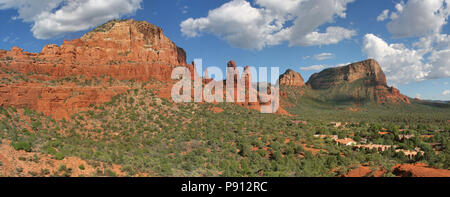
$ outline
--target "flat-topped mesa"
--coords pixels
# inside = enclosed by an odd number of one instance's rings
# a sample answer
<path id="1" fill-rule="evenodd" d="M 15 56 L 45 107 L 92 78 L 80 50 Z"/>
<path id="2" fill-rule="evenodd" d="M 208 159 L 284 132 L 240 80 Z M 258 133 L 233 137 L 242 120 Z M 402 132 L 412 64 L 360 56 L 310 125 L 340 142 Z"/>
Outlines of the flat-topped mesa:
<path id="1" fill-rule="evenodd" d="M 301 87 L 305 85 L 305 83 L 303 78 L 300 73 L 298 73 L 290 69 L 289 69 L 282 75 L 281 75 L 279 79 L 280 85 L 288 86 L 292 86 Z"/>
<path id="2" fill-rule="evenodd" d="M 107 63 L 113 61 L 117 63 L 122 62 L 142 62 L 147 63 L 160 62 L 172 65 L 186 65 L 186 54 L 184 50 L 178 47 L 168 38 L 164 34 L 162 29 L 145 21 L 123 20 L 112 20 L 96 28 L 79 39 L 70 41 L 66 41 L 59 47 L 55 45 L 49 45 L 44 47 L 40 55 L 43 57 L 54 58 L 58 58 L 62 57 L 82 63 Z"/>
<path id="3" fill-rule="evenodd" d="M 334 86 L 339 85 L 345 82 L 351 83 L 360 80 L 369 85 L 377 86 L 381 85 L 387 87 L 386 77 L 380 66 L 376 60 L 370 59 L 367 60 L 340 67 L 326 69 L 321 72 L 312 75 L 307 83 L 309 85 L 314 89 L 327 89 Z"/>
<path id="4" fill-rule="evenodd" d="M 386 77 L 382 69 L 376 60 L 371 59 L 340 67 L 326 69 L 319 73 L 313 74 L 307 83 L 313 89 L 330 91 L 328 97 L 333 100 L 333 99 L 342 100 L 342 98 L 348 98 L 352 97 L 355 102 L 362 102 L 360 101 L 368 102 L 372 101 L 379 104 L 388 103 L 410 103 L 409 98 L 401 94 L 399 90 L 393 87 L 389 87 L 386 81 Z"/>

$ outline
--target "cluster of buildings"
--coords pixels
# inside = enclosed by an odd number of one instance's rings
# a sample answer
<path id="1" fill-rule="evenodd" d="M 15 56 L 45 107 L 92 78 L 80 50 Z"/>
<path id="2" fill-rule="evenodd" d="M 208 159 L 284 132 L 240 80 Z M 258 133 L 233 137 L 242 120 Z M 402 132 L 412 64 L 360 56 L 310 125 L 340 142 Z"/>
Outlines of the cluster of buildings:
<path id="1" fill-rule="evenodd" d="M 341 145 L 350 146 L 355 149 L 367 149 L 371 150 L 375 149 L 379 152 L 383 152 L 389 149 L 393 148 L 397 152 L 403 152 L 408 158 L 412 159 L 417 155 L 420 153 L 423 154 L 425 153 L 419 149 L 421 148 L 417 148 L 413 151 L 401 149 L 395 149 L 399 147 L 395 145 L 389 145 L 369 144 L 359 144 L 351 138 L 349 138 L 339 139 L 337 135 L 314 135 L 315 138 L 319 138 L 323 139 L 328 138 L 332 139 L 337 145 Z M 415 136 L 411 135 L 402 135 L 401 137 L 399 136 L 401 139 L 404 138 L 409 139 Z"/>

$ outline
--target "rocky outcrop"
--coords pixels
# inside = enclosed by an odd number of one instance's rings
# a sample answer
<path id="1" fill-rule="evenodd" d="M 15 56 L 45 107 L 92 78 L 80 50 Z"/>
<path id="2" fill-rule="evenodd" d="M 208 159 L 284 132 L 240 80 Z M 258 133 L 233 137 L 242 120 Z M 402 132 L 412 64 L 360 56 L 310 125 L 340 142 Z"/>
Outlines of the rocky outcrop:
<path id="1" fill-rule="evenodd" d="M 25 108 L 34 109 L 47 115 L 52 117 L 57 120 L 65 119 L 69 119 L 71 114 L 83 111 L 89 110 L 91 105 L 96 105 L 108 102 L 114 96 L 125 92 L 130 88 L 119 86 L 106 88 L 100 87 L 80 87 L 72 85 L 55 87 L 46 87 L 41 84 L 29 83 L 25 83 L 23 84 L 19 84 L 7 86 L 8 85 L 0 85 L 0 106 L 13 106 L 19 108 Z"/>
<path id="2" fill-rule="evenodd" d="M 64 42 L 60 47 L 53 44 L 45 46 L 39 54 L 29 53 L 25 52 L 21 49 L 14 47 L 5 54 L 0 53 L 0 58 L 10 57 L 15 59 L 9 63 L 9 69 L 24 73 L 47 74 L 51 76 L 64 77 L 75 75 L 83 75 L 89 77 L 111 76 L 111 77 L 122 80 L 128 80 L 132 79 L 136 80 L 145 81 L 150 77 L 166 81 L 170 80 L 172 69 L 177 66 L 184 66 L 193 71 L 193 65 L 187 64 L 185 51 L 177 46 L 164 35 L 162 29 L 144 21 L 124 20 L 123 21 L 113 20 L 97 28 L 83 36 L 82 38 Z"/>
<path id="3" fill-rule="evenodd" d="M 233 102 L 244 107 L 251 109 L 260 111 L 262 106 L 272 105 L 272 102 L 262 102 L 261 96 L 267 96 L 269 97 L 278 95 L 272 95 L 270 89 L 266 92 L 271 95 L 261 95 L 259 91 L 252 85 L 252 77 L 249 66 L 245 66 L 243 73 L 239 73 L 239 71 L 236 73 L 228 73 L 227 71 L 227 76 L 226 80 L 222 81 L 224 88 L 224 99 L 230 96 L 230 97 L 234 98 Z M 238 98 L 238 83 L 243 77 L 245 81 L 245 102 L 239 102 L 237 98 Z M 227 91 L 227 80 L 231 80 L 234 79 L 234 96 L 230 95 Z M 232 68 L 237 70 L 236 62 L 232 60 L 227 63 L 227 69 Z M 287 115 L 291 115 L 286 111 L 285 111 L 280 105 L 276 113 L 278 114 Z M 256 102 L 252 102 L 249 95 L 256 95 L 257 100 Z M 276 100 L 275 98 L 270 100 Z"/>
<path id="4" fill-rule="evenodd" d="M 280 76 L 279 81 L 280 81 L 280 85 L 288 86 L 292 86 L 301 87 L 305 85 L 304 79 L 303 78 L 300 73 L 298 73 L 290 69 L 288 69 L 284 74 Z"/>
<path id="5" fill-rule="evenodd" d="M 333 98 L 333 94 L 341 100 L 352 97 L 356 102 L 365 101 L 363 102 L 374 101 L 380 104 L 385 103 L 410 103 L 409 98 L 401 94 L 399 90 L 393 87 L 389 87 L 386 81 L 386 77 L 382 69 L 376 60 L 371 59 L 355 63 L 345 66 L 326 69 L 319 73 L 313 74 L 307 83 L 312 89 L 330 91 L 329 97 Z"/>
<path id="6" fill-rule="evenodd" d="M 181 66 L 187 67 L 193 74 L 194 64 L 186 64 L 186 54 L 184 50 L 177 46 L 164 35 L 162 29 L 144 21 L 124 20 L 113 20 L 97 28 L 78 39 L 66 41 L 60 46 L 52 44 L 45 46 L 40 53 L 29 53 L 15 46 L 9 51 L 0 51 L 0 67 L 10 73 L 26 74 L 32 78 L 44 78 L 41 80 L 56 80 L 61 78 L 83 76 L 88 79 L 96 77 L 105 77 L 117 80 L 126 80 L 147 81 L 152 78 L 171 83 L 171 74 L 174 67 Z M 108 102 L 113 96 L 126 92 L 127 87 L 106 86 L 88 87 L 81 87 L 74 84 L 48 87 L 48 83 L 27 83 L 15 84 L 0 84 L 0 106 L 12 106 L 20 108 L 27 107 L 52 116 L 56 119 L 69 118 L 70 114 L 89 109 L 89 106 Z"/>
<path id="7" fill-rule="evenodd" d="M 13 47 L 10 51 L 0 51 L 0 67 L 13 73 L 27 74 L 28 76 L 45 80 L 57 80 L 62 78 L 83 76 L 87 79 L 95 78 L 117 80 L 133 80 L 145 82 L 152 78 L 166 83 L 168 87 L 159 87 L 160 91 L 158 95 L 166 98 L 170 97 L 170 88 L 174 82 L 171 78 L 173 68 L 180 66 L 187 67 L 191 72 L 193 80 L 199 77 L 194 69 L 196 65 L 186 63 L 186 54 L 184 50 L 176 45 L 164 35 L 162 29 L 147 22 L 130 20 L 114 20 L 98 27 L 78 39 L 66 41 L 60 46 L 53 44 L 45 46 L 40 53 L 29 53 L 17 47 Z M 110 98 L 125 91 L 127 87 L 116 87 L 112 86 L 107 88 L 102 84 L 96 87 L 80 87 L 76 85 L 70 86 L 63 85 L 55 87 L 48 87 L 48 83 L 29 83 L 13 84 L 5 84 L 0 87 L 0 106 L 28 107 L 52 116 L 56 119 L 69 118 L 71 114 L 83 110 L 87 110 L 90 106 L 108 102 Z M 245 101 L 238 104 L 251 109 L 260 109 L 261 102 L 249 102 L 248 92 Z M 258 91 L 250 87 L 251 76 L 246 75 L 246 89 L 250 91 Z M 236 69 L 236 62 L 230 61 L 228 66 Z M 213 80 L 208 78 L 202 79 L 204 84 Z M 244 70 L 248 72 L 248 67 Z"/>
<path id="8" fill-rule="evenodd" d="M 346 82 L 351 83 L 360 80 L 369 85 L 375 85 L 373 86 L 382 85 L 387 86 L 386 77 L 379 64 L 374 59 L 371 59 L 360 62 L 351 64 L 347 66 L 326 69 L 319 73 L 313 74 L 310 78 L 307 84 L 311 86 L 314 89 L 326 89 Z"/>

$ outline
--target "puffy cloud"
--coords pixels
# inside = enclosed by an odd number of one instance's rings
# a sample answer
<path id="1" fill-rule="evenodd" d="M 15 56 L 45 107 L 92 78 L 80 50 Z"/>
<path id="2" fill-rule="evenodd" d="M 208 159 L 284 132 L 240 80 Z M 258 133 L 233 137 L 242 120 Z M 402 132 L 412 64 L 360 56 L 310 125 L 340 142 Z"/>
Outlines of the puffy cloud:
<path id="1" fill-rule="evenodd" d="M 49 12 L 53 9 L 57 8 L 64 0 L 43 0 L 39 1 L 31 0 L 0 0 L 0 9 L 17 9 L 18 13 L 18 16 L 13 17 L 13 19 L 21 19 L 25 21 L 26 22 L 33 22 L 35 17 L 39 15 L 44 12 Z"/>
<path id="2" fill-rule="evenodd" d="M 336 56 L 332 53 L 322 53 L 314 55 L 314 59 L 321 61 L 322 60 L 331 59 L 335 57 Z"/>
<path id="3" fill-rule="evenodd" d="M 370 58 L 374 58 L 378 60 L 385 71 L 388 79 L 394 82 L 405 83 L 412 81 L 420 81 L 424 80 L 450 77 L 450 36 L 446 34 L 441 34 L 442 27 L 447 24 L 447 21 L 450 14 L 450 0 L 408 0 L 406 3 L 402 2 L 395 5 L 395 11 L 391 12 L 390 21 L 387 25 L 388 31 L 396 37 L 419 37 L 418 41 L 412 43 L 412 47 L 407 47 L 402 44 L 389 44 L 380 38 L 371 34 L 365 36 L 362 51 Z M 383 12 L 379 19 L 383 19 L 390 13 L 387 10 L 387 13 Z"/>
<path id="4" fill-rule="evenodd" d="M 386 20 L 389 16 L 389 10 L 387 9 L 385 10 L 377 17 L 377 21 L 382 21 Z"/>
<path id="5" fill-rule="evenodd" d="M 406 83 L 410 82 L 411 80 L 418 81 L 424 80 L 427 77 L 428 73 L 426 70 L 427 65 L 423 64 L 423 54 L 421 54 L 417 51 L 413 49 L 408 49 L 402 44 L 389 44 L 380 38 L 372 34 L 367 34 L 364 38 L 362 51 L 370 58 L 376 59 L 380 64 L 387 76 L 388 80 L 393 82 Z"/>
<path id="6" fill-rule="evenodd" d="M 388 80 L 400 83 L 407 83 L 411 81 L 421 81 L 423 80 L 450 77 L 450 37 L 447 35 L 434 35 L 422 38 L 417 42 L 413 44 L 414 48 L 408 48 L 401 44 L 389 44 L 380 38 L 372 34 L 367 34 L 364 38 L 362 51 L 370 58 L 378 60 L 381 66 L 386 73 Z"/>
<path id="7" fill-rule="evenodd" d="M 430 73 L 428 77 L 433 79 L 437 78 L 441 78 L 450 77 L 450 49 L 446 49 L 446 50 L 437 51 L 433 51 L 429 58 L 428 59 L 430 60 L 430 64 L 434 66 Z"/>
<path id="8" fill-rule="evenodd" d="M 325 65 L 312 65 L 314 66 L 304 67 L 300 67 L 300 70 L 305 71 L 313 71 L 320 70 L 326 67 Z"/>
<path id="9" fill-rule="evenodd" d="M 343 64 L 331 65 L 332 66 L 328 65 L 315 65 L 307 67 L 300 67 L 300 70 L 305 71 L 316 71 L 321 70 L 325 68 L 335 67 L 339 67 L 348 65 L 351 63 L 341 63 Z"/>
<path id="10" fill-rule="evenodd" d="M 224 38 L 230 42 L 234 46 L 242 48 L 256 48 L 260 49 L 266 45 L 271 32 L 276 29 L 281 29 L 275 25 L 272 25 L 273 18 L 270 16 L 263 13 L 265 11 L 252 7 L 248 2 L 241 0 L 235 0 L 230 2 L 229 2 L 214 10 L 210 11 L 208 17 L 196 19 L 189 18 L 181 23 L 181 30 L 184 35 L 191 37 L 197 36 L 202 32 L 206 31 Z"/>
<path id="11" fill-rule="evenodd" d="M 332 26 L 334 27 L 329 27 L 327 28 L 325 33 L 313 32 L 309 33 L 306 35 L 300 38 L 293 38 L 296 40 L 291 40 L 290 43 L 291 46 L 304 46 L 325 45 L 336 44 L 345 39 L 349 39 L 354 36 L 356 35 L 356 31 L 352 30 L 350 30 L 340 27 L 336 27 Z"/>
<path id="12" fill-rule="evenodd" d="M 443 25 L 447 24 L 447 20 L 450 13 L 450 10 L 448 6 L 450 4 L 450 0 L 409 0 L 405 5 L 403 2 L 396 5 L 396 11 L 392 13 L 390 18 L 393 19 L 386 25 L 390 33 L 397 37 L 406 37 L 423 36 L 434 33 L 439 33 Z"/>
<path id="13" fill-rule="evenodd" d="M 289 13 L 287 14 L 292 14 L 295 10 L 304 0 L 256 0 L 256 4 L 257 4 L 264 7 L 270 8 L 271 10 L 280 14 Z"/>
<path id="14" fill-rule="evenodd" d="M 184 21 L 180 24 L 181 30 L 184 35 L 188 37 L 193 37 L 200 36 L 201 33 L 210 33 L 227 40 L 230 45 L 237 47 L 248 49 L 261 49 L 267 46 L 277 45 L 288 40 L 290 46 L 325 45 L 338 43 L 342 40 L 351 38 L 357 32 L 340 27 L 328 27 L 323 33 L 316 30 L 321 26 L 328 23 L 333 23 L 336 17 L 346 18 L 346 5 L 355 0 L 255 0 L 255 7 L 245 0 L 232 0 L 215 9 L 209 11 L 208 16 L 196 19 L 190 18 Z M 286 24 L 293 24 L 289 26 Z"/>
<path id="15" fill-rule="evenodd" d="M 26 22 L 31 22 L 33 23 L 31 31 L 32 31 L 34 36 L 39 39 L 48 39 L 53 37 L 62 35 L 69 32 L 75 32 L 89 29 L 112 19 L 118 18 L 125 15 L 135 13 L 140 7 L 142 0 L 45 0 L 41 1 L 29 0 L 0 0 L 0 9 L 17 9 L 19 14 L 13 19 L 21 19 Z"/>
<path id="16" fill-rule="evenodd" d="M 443 91 L 442 95 L 445 96 L 450 95 L 450 90 L 447 90 Z"/>

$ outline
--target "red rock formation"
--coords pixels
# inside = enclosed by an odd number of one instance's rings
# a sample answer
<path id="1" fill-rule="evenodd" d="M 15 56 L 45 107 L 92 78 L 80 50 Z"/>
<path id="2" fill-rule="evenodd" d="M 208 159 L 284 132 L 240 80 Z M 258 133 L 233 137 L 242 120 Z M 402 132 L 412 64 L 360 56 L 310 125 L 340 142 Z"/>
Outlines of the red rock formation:
<path id="1" fill-rule="evenodd" d="M 45 46 L 39 54 L 25 52 L 16 46 L 9 51 L 0 51 L 0 58 L 8 61 L 7 65 L 0 61 L 0 67 L 12 71 L 28 74 L 37 78 L 44 75 L 49 79 L 62 78 L 72 76 L 84 76 L 88 78 L 107 76 L 119 80 L 127 80 L 148 81 L 151 77 L 168 83 L 168 88 L 161 90 L 159 95 L 163 97 L 170 97 L 171 77 L 173 69 L 178 66 L 187 67 L 191 72 L 193 79 L 200 78 L 194 70 L 194 64 L 186 64 L 186 52 L 177 46 L 164 35 L 162 29 L 147 22 L 128 20 L 119 21 L 113 20 L 97 28 L 78 39 L 66 41 L 60 46 L 52 44 Z M 127 87 L 110 87 L 105 90 L 99 87 L 79 87 L 75 86 L 51 87 L 46 87 L 42 84 L 22 84 L 4 85 L 0 86 L 0 105 L 5 106 L 26 107 L 34 109 L 47 115 L 51 115 L 56 119 L 69 118 L 70 114 L 86 109 L 92 104 L 101 104 L 109 101 L 111 97 L 124 92 Z M 245 102 L 237 104 L 253 109 L 259 110 L 261 102 L 249 102 L 249 95 L 247 91 Z M 250 91 L 257 91 L 250 86 L 251 77 L 249 74 L 246 78 L 246 89 Z M 229 61 L 228 67 L 236 68 L 235 61 Z M 211 81 L 207 78 L 205 82 Z M 283 114 L 287 112 L 280 110 Z"/>
<path id="2" fill-rule="evenodd" d="M 186 54 L 183 49 L 178 47 L 164 35 L 161 29 L 147 22 L 127 20 L 125 21 L 111 21 L 99 27 L 88 33 L 81 38 L 70 41 L 66 41 L 59 47 L 53 44 L 45 46 L 42 50 L 40 54 L 24 53 L 22 49 L 15 47 L 10 51 L 5 54 L 0 53 L 0 57 L 4 57 L 9 56 L 15 59 L 10 63 L 9 69 L 24 73 L 48 74 L 51 76 L 64 77 L 74 75 L 84 75 L 88 77 L 98 77 L 106 75 L 121 80 L 133 79 L 143 81 L 147 80 L 151 77 L 161 80 L 166 81 L 170 80 L 172 69 L 177 66 L 185 66 L 193 71 L 193 65 L 186 64 Z"/>
<path id="3" fill-rule="evenodd" d="M 211 79 L 209 75 L 208 70 L 205 70 L 205 72 L 204 76 L 202 80 L 203 84 L 207 84 L 212 81 L 213 81 L 212 77 Z"/>
<path id="4" fill-rule="evenodd" d="M 386 77 L 378 62 L 372 59 L 371 59 L 351 64 L 347 66 L 326 69 L 319 73 L 313 74 L 307 83 L 311 88 L 316 89 L 323 90 L 340 87 L 342 92 L 346 94 L 353 94 L 356 100 L 361 99 L 365 99 L 374 100 L 378 103 L 410 103 L 410 100 L 405 96 L 401 94 L 399 90 L 388 86 L 386 81 Z M 355 88 L 352 89 L 350 85 L 347 88 L 343 86 L 347 84 L 358 84 L 358 87 L 363 89 L 362 91 Z M 365 95 L 360 95 L 363 91 Z"/>
<path id="5" fill-rule="evenodd" d="M 106 89 L 98 87 L 83 87 L 71 86 L 49 87 L 45 87 L 41 84 L 23 83 L 25 84 L 17 84 L 9 86 L 4 85 L 0 85 L 0 106 L 12 106 L 20 108 L 27 108 L 34 109 L 47 115 L 51 116 L 57 120 L 66 119 L 70 119 L 70 114 L 82 111 L 89 110 L 90 106 L 104 103 L 110 101 L 110 98 L 118 94 L 124 93 L 130 88 L 126 87 L 111 87 Z"/>
<path id="6" fill-rule="evenodd" d="M 304 79 L 303 78 L 300 73 L 298 73 L 290 69 L 288 69 L 284 74 L 280 76 L 280 85 L 290 86 L 294 86 L 301 87 L 305 85 Z"/>
<path id="7" fill-rule="evenodd" d="M 386 91 L 385 87 L 381 87 L 379 88 L 377 93 L 379 101 L 377 102 L 382 103 L 392 102 L 397 103 L 405 103 L 409 104 L 411 103 L 409 98 L 402 94 L 401 94 L 399 90 L 392 86 L 393 87 L 388 88 L 388 91 Z"/>
<path id="8" fill-rule="evenodd" d="M 233 73 L 228 73 L 227 71 L 227 78 L 228 79 L 223 81 L 224 87 L 224 99 L 226 99 L 229 94 L 226 90 L 227 80 L 231 80 L 230 79 L 234 78 L 234 98 L 233 102 L 244 107 L 251 109 L 260 111 L 261 110 L 261 106 L 271 105 L 273 103 L 267 102 L 269 103 L 265 103 L 260 99 L 261 93 L 251 85 L 252 81 L 252 77 L 249 66 L 246 66 L 243 73 L 242 74 L 243 76 L 240 76 L 240 74 L 238 70 L 233 76 Z M 245 101 L 243 102 L 238 102 L 238 95 L 237 93 L 238 89 L 237 85 L 242 77 L 245 77 Z M 234 60 L 232 60 L 227 63 L 227 68 L 232 68 L 237 69 L 236 64 Z M 275 113 L 285 115 L 291 115 L 280 106 L 277 112 Z M 250 97 L 250 95 L 256 95 L 257 102 L 251 102 Z M 269 89 L 267 94 L 271 94 L 270 89 Z M 269 95 L 272 96 L 274 95 Z"/>
<path id="9" fill-rule="evenodd" d="M 84 75 L 89 78 L 94 77 L 108 76 L 120 80 L 131 80 L 146 81 L 152 78 L 169 82 L 173 68 L 177 66 L 186 66 L 195 76 L 194 66 L 186 63 L 186 53 L 165 36 L 160 28 L 145 22 L 127 20 L 123 21 L 111 21 L 99 27 L 88 33 L 81 38 L 70 41 L 66 41 L 60 46 L 52 44 L 45 46 L 39 54 L 26 52 L 15 46 L 9 51 L 0 51 L 0 58 L 9 61 L 5 64 L 0 64 L 2 68 L 22 73 L 33 74 L 44 74 L 49 76 L 48 78 L 59 78 Z M 126 87 L 112 87 L 104 89 L 99 87 L 79 87 L 75 86 L 53 87 L 46 87 L 42 84 L 28 84 L 0 85 L 0 106 L 26 107 L 34 109 L 47 115 L 51 115 L 56 119 L 69 118 L 70 114 L 86 109 L 92 104 L 101 104 L 109 101 L 112 96 L 125 92 Z"/>
<path id="10" fill-rule="evenodd" d="M 367 83 L 373 85 L 383 85 L 387 86 L 386 79 L 385 75 L 378 63 L 374 59 L 371 59 L 360 62 L 351 64 L 347 66 L 326 69 L 319 73 L 313 74 L 307 83 L 314 89 L 327 89 L 334 86 L 347 82 L 351 83 L 358 80 L 363 80 Z"/>

